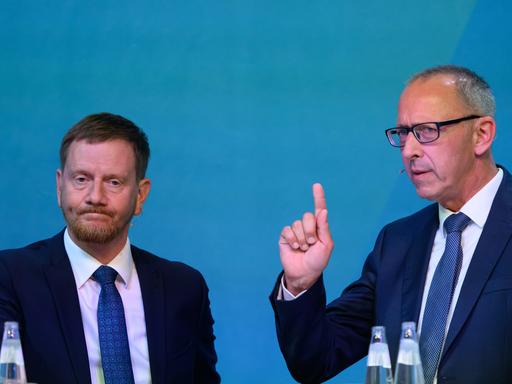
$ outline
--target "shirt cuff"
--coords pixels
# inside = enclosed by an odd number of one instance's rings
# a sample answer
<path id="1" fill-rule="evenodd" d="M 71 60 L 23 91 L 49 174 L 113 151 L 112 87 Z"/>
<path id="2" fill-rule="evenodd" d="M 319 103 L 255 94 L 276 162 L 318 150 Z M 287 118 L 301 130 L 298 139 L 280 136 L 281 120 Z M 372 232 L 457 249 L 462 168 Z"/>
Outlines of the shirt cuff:
<path id="1" fill-rule="evenodd" d="M 277 300 L 291 301 L 294 300 L 304 294 L 307 290 L 305 290 L 296 295 L 294 295 L 285 287 L 284 280 L 284 274 L 281 279 L 281 283 L 277 294 Z"/>

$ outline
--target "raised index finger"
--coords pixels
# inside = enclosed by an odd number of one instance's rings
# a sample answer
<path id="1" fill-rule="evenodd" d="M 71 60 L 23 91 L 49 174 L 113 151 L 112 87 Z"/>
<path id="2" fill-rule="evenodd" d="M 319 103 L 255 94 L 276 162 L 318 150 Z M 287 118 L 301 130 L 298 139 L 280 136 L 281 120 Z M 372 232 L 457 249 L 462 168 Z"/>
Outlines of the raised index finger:
<path id="1" fill-rule="evenodd" d="M 326 204 L 326 202 L 324 190 L 321 184 L 320 183 L 317 183 L 313 184 L 313 196 L 314 200 L 315 216 L 317 216 L 321 210 L 326 209 L 327 209 Z"/>

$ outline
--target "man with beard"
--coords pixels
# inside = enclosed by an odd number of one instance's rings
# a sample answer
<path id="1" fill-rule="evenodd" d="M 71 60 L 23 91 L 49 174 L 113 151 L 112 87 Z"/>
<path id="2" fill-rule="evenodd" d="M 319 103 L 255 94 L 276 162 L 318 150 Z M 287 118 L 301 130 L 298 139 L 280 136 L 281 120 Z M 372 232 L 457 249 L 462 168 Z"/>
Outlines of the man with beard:
<path id="1" fill-rule="evenodd" d="M 496 134 L 495 103 L 490 87 L 480 76 L 465 68 L 450 65 L 430 68 L 415 75 L 408 83 L 399 100 L 397 126 L 386 130 L 389 143 L 400 150 L 404 167 L 419 196 L 435 202 L 418 212 L 389 224 L 382 229 L 364 265 L 360 278 L 345 289 L 341 296 L 327 306 L 322 277 L 334 246 L 328 225 L 326 199 L 321 184 L 313 185 L 315 213 L 308 213 L 282 230 L 279 245 L 284 273 L 279 277 L 271 296 L 280 346 L 290 370 L 298 381 L 310 384 L 325 381 L 367 354 L 372 325 L 385 325 L 393 367 L 396 363 L 402 322 L 413 321 L 418 323 L 420 352 L 427 383 L 482 383 L 505 384 L 511 382 L 512 340 L 511 326 L 512 318 L 512 177 L 504 167 L 495 165 L 492 153 L 492 144 Z M 401 362 L 410 364 L 410 359 Z"/>
<path id="2" fill-rule="evenodd" d="M 101 113 L 85 117 L 67 132 L 62 141 L 60 151 L 61 167 L 57 172 L 57 198 L 67 224 L 67 228 L 52 238 L 40 241 L 23 248 L 0 251 L 0 322 L 17 321 L 20 325 L 23 350 L 28 380 L 41 383 L 216 383 L 220 380 L 215 368 L 216 358 L 214 347 L 213 322 L 209 306 L 208 290 L 200 273 L 183 264 L 162 259 L 130 244 L 128 233 L 132 216 L 140 214 L 150 190 L 150 180 L 145 177 L 150 151 L 146 135 L 132 122 L 118 115 Z"/>

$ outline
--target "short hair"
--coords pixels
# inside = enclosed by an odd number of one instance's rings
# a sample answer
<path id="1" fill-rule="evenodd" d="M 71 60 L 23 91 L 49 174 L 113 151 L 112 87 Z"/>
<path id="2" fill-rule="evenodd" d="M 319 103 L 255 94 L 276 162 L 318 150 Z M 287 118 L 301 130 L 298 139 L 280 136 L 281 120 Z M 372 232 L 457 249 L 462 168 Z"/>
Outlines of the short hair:
<path id="1" fill-rule="evenodd" d="M 482 77 L 469 69 L 464 67 L 453 65 L 442 65 L 429 68 L 413 75 L 407 83 L 409 85 L 418 80 L 427 80 L 438 75 L 448 75 L 453 77 L 455 81 L 458 93 L 464 102 L 478 114 L 482 115 L 486 115 L 494 117 L 496 110 L 495 98 L 489 85 Z"/>
<path id="2" fill-rule="evenodd" d="M 131 121 L 119 115 L 104 112 L 86 116 L 68 130 L 62 140 L 60 148 L 60 156 L 61 170 L 65 167 L 70 145 L 76 141 L 85 140 L 89 143 L 98 143 L 116 139 L 120 139 L 129 142 L 132 146 L 134 151 L 136 164 L 136 177 L 138 181 L 145 177 L 150 154 L 150 150 L 147 135 L 136 125 Z"/>

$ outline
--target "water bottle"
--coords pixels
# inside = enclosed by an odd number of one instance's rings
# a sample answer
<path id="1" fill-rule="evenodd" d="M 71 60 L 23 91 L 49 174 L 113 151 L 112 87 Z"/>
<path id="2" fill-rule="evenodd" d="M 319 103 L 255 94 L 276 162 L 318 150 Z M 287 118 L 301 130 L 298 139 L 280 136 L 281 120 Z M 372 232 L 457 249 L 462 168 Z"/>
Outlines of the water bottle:
<path id="1" fill-rule="evenodd" d="M 402 329 L 396 368 L 394 384 L 423 384 L 425 383 L 422 365 L 420 355 L 418 341 L 416 331 L 416 326 L 414 322 L 404 322 L 402 325 Z"/>
<path id="2" fill-rule="evenodd" d="M 366 384 L 393 384 L 392 370 L 388 346 L 384 326 L 374 326 L 372 329 L 372 334 L 369 349 L 367 363 Z"/>
<path id="3" fill-rule="evenodd" d="M 26 378 L 25 367 L 21 344 L 18 323 L 10 321 L 4 323 L 4 330 L 2 343 L 0 353 L 0 384 L 22 384 L 26 383 Z"/>

